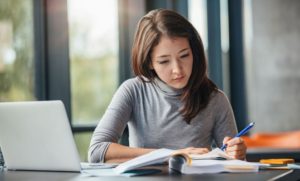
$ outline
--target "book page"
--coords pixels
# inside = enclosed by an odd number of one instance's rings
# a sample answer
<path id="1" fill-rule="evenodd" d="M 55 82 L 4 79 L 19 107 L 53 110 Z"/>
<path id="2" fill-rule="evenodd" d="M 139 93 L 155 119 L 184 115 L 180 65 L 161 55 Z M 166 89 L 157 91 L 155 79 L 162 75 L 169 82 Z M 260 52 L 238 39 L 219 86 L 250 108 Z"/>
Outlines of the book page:
<path id="1" fill-rule="evenodd" d="M 216 148 L 211 151 L 207 153 L 203 154 L 193 154 L 189 155 L 192 159 L 193 160 L 233 160 L 233 158 L 229 156 L 219 148 Z"/>
<path id="2" fill-rule="evenodd" d="M 125 162 L 121 164 L 114 169 L 116 173 L 122 173 L 133 169 L 151 165 L 165 162 L 169 159 L 170 155 L 174 152 L 174 150 L 162 148 L 163 149 L 159 149 L 146 154 L 135 158 Z"/>

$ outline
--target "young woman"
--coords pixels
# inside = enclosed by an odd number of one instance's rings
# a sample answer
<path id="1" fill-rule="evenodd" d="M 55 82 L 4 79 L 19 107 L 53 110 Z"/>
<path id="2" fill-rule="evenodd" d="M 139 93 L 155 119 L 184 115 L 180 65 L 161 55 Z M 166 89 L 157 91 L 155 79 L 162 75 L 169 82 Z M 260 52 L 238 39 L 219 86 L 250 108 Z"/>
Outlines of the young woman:
<path id="1" fill-rule="evenodd" d="M 232 138 L 237 132 L 233 111 L 227 98 L 207 76 L 207 65 L 201 38 L 193 26 L 182 16 L 171 10 L 160 9 L 149 12 L 139 21 L 132 49 L 132 65 L 136 77 L 126 81 L 120 86 L 94 132 L 89 149 L 89 162 L 122 162 L 149 152 L 158 148 L 180 149 L 187 153 L 196 153 L 201 154 L 209 151 L 213 142 L 220 148 L 224 142 L 228 145 L 226 149 L 227 154 L 238 159 L 245 159 L 246 147 L 241 138 Z M 127 124 L 129 129 L 129 147 L 118 144 L 118 140 Z"/>

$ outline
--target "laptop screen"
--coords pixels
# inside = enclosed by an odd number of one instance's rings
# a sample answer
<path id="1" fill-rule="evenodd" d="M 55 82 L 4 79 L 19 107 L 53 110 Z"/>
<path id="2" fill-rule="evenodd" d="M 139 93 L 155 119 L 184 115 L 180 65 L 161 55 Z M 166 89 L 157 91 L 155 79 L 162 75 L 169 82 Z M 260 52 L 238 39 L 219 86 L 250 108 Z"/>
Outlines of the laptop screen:
<path id="1" fill-rule="evenodd" d="M 12 102 L 0 103 L 0 113 L 1 117 L 0 126 L 0 146 L 2 150 L 5 164 L 8 169 L 23 170 L 38 170 L 61 171 L 80 171 L 80 161 L 76 146 L 73 137 L 71 129 L 65 109 L 64 104 L 60 101 L 29 101 L 27 102 Z"/>

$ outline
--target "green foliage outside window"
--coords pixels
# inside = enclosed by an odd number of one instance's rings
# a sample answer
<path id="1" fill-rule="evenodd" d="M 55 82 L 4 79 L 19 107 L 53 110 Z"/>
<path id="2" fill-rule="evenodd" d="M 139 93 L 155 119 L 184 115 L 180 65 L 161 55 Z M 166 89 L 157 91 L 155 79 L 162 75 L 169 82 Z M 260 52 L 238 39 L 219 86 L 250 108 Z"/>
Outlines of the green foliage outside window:
<path id="1" fill-rule="evenodd" d="M 2 0 L 0 3 L 0 101 L 27 100 L 34 100 L 34 75 L 33 62 L 34 58 L 33 31 L 33 18 L 32 1 L 28 0 Z"/>

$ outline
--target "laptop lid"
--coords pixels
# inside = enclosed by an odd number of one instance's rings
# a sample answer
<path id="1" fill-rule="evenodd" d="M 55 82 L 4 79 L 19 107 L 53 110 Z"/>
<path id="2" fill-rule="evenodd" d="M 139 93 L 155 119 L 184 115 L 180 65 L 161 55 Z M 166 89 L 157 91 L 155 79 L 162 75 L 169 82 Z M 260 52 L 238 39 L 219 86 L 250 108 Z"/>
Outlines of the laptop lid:
<path id="1" fill-rule="evenodd" d="M 67 115 L 63 103 L 60 101 L 36 101 L 32 102 L 10 102 L 0 103 L 0 146 L 2 150 L 5 164 L 8 169 L 19 170 L 36 170 L 59 171 L 80 171 L 80 160 L 71 130 Z"/>

